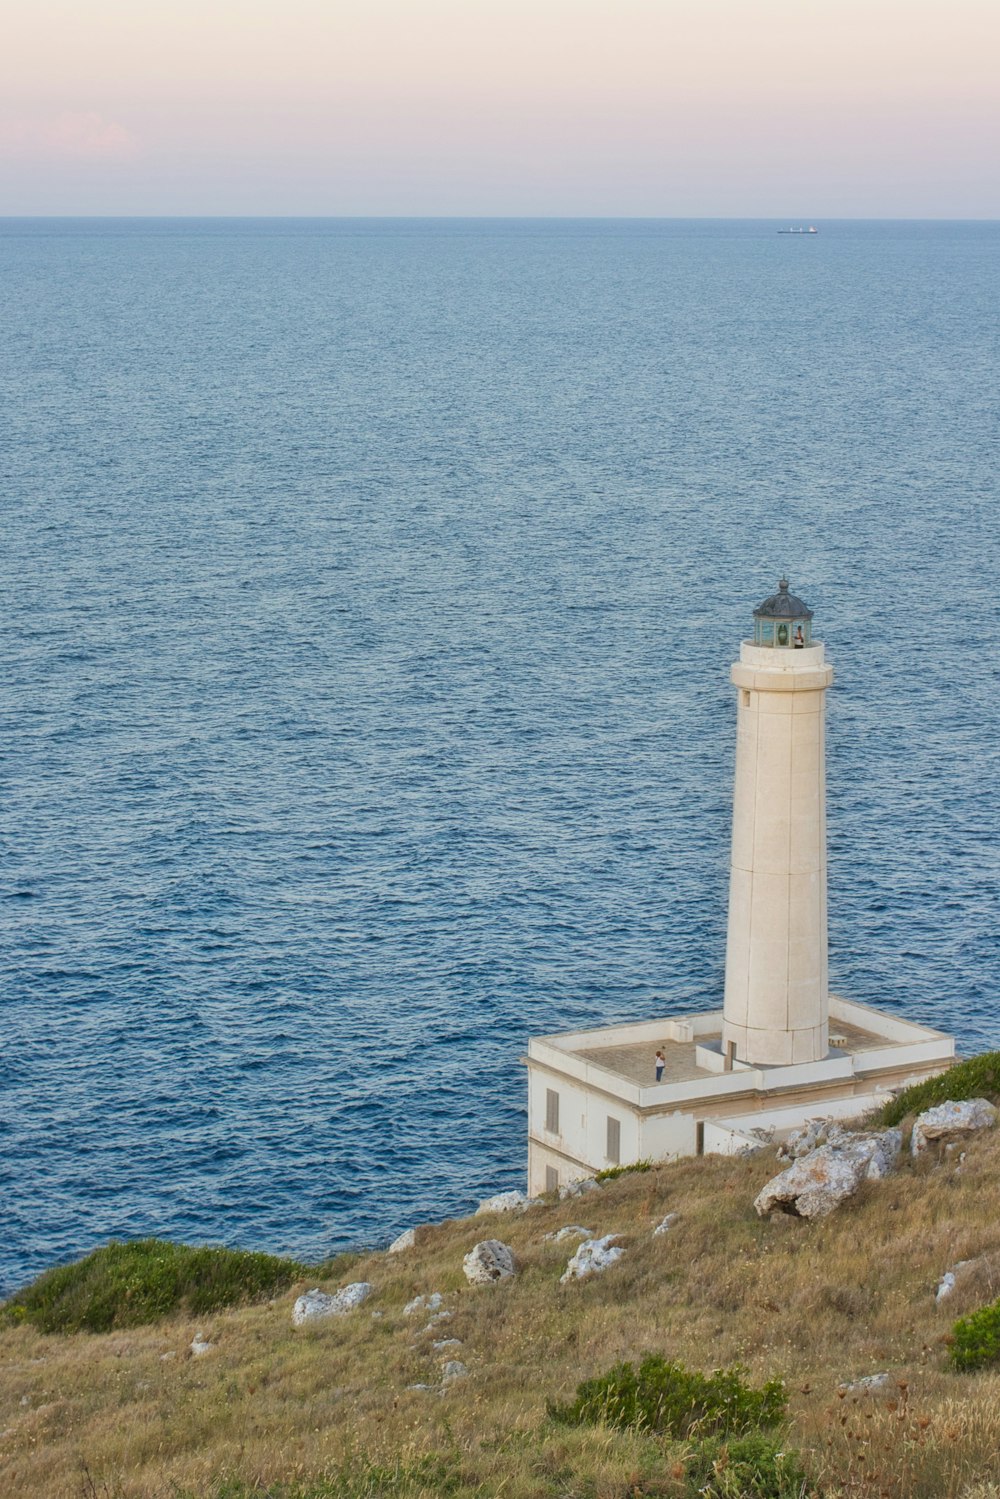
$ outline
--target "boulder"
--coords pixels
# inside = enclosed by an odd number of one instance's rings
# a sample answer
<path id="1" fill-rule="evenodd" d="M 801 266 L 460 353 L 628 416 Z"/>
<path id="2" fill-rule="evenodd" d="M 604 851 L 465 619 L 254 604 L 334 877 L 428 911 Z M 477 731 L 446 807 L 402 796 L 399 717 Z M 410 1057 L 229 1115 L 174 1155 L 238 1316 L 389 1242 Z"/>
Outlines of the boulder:
<path id="1" fill-rule="evenodd" d="M 525 1211 L 530 1205 L 530 1201 L 524 1192 L 517 1190 L 511 1190 L 494 1195 L 482 1201 L 476 1209 L 475 1216 Z"/>
<path id="2" fill-rule="evenodd" d="M 956 1282 L 956 1274 L 952 1271 L 947 1271 L 942 1277 L 938 1285 L 935 1296 L 935 1304 L 939 1305 L 953 1293 Z"/>
<path id="3" fill-rule="evenodd" d="M 453 1359 L 445 1362 L 442 1368 L 442 1383 L 446 1385 L 467 1375 L 468 1371 L 467 1367 L 462 1361 Z"/>
<path id="4" fill-rule="evenodd" d="M 193 1357 L 200 1357 L 205 1355 L 212 1351 L 214 1346 L 210 1341 L 204 1338 L 200 1331 L 196 1333 L 194 1338 L 190 1345 L 190 1351 Z"/>
<path id="5" fill-rule="evenodd" d="M 362 1304 L 372 1292 L 373 1286 L 366 1282 L 357 1282 L 344 1287 L 332 1296 L 316 1288 L 299 1297 L 293 1306 L 292 1321 L 295 1326 L 327 1317 L 345 1315 Z"/>
<path id="6" fill-rule="evenodd" d="M 415 1228 L 411 1227 L 402 1232 L 388 1247 L 387 1253 L 396 1254 L 414 1247 L 416 1242 L 416 1232 Z"/>
<path id="7" fill-rule="evenodd" d="M 594 1237 L 593 1231 L 578 1225 L 568 1225 L 544 1236 L 546 1242 L 562 1243 L 569 1239 L 588 1239 Z"/>
<path id="8" fill-rule="evenodd" d="M 676 1212 L 671 1212 L 666 1215 L 653 1231 L 653 1236 L 660 1236 L 666 1234 L 678 1219 L 680 1215 Z"/>
<path id="9" fill-rule="evenodd" d="M 474 1285 L 490 1285 L 513 1276 L 516 1269 L 513 1254 L 509 1247 L 500 1241 L 493 1239 L 478 1242 L 464 1258 L 463 1267 L 467 1279 Z"/>
<path id="10" fill-rule="evenodd" d="M 560 1279 L 561 1285 L 575 1279 L 582 1279 L 592 1274 L 602 1272 L 621 1258 L 625 1250 L 614 1242 L 620 1236 L 611 1234 L 598 1239 L 590 1239 L 580 1244 Z"/>
<path id="11" fill-rule="evenodd" d="M 809 1219 L 823 1217 L 856 1192 L 865 1179 L 879 1179 L 888 1173 L 899 1152 L 901 1136 L 897 1129 L 880 1133 L 849 1135 L 820 1147 L 798 1160 L 766 1184 L 753 1204 L 760 1217 L 777 1210 Z"/>
<path id="12" fill-rule="evenodd" d="M 948 1101 L 923 1112 L 917 1118 L 914 1124 L 911 1139 L 911 1152 L 915 1156 L 921 1153 L 932 1142 L 955 1139 L 985 1128 L 994 1127 L 997 1121 L 997 1110 L 987 1099 L 978 1098 L 964 1101 Z"/>

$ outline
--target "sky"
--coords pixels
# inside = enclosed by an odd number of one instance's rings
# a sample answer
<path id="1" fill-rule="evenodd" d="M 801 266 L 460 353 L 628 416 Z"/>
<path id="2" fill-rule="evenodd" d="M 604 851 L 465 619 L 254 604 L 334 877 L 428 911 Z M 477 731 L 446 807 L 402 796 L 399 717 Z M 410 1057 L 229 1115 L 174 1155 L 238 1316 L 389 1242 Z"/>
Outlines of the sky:
<path id="1" fill-rule="evenodd" d="M 0 0 L 0 215 L 466 215 L 837 218 L 1000 218 L 1000 2 L 994 0 L 613 0 L 86 0 Z"/>

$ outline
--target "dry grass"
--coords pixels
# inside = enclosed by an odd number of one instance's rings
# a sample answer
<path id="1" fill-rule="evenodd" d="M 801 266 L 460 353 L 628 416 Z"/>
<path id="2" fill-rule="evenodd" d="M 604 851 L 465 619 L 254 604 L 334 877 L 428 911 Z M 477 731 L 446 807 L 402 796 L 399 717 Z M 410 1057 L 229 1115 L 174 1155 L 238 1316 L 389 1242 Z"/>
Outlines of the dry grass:
<path id="1" fill-rule="evenodd" d="M 353 1279 L 371 1279 L 377 1294 L 351 1317 L 293 1331 L 289 1308 L 301 1285 L 273 1303 L 116 1334 L 48 1337 L 24 1326 L 0 1333 L 0 1493 L 7 1499 L 205 1499 L 244 1484 L 250 1492 L 279 1484 L 307 1496 L 326 1474 L 344 1476 L 327 1494 L 573 1496 L 607 1499 L 679 1492 L 677 1446 L 609 1431 L 555 1428 L 545 1420 L 545 1399 L 566 1400 L 581 1379 L 653 1351 L 703 1370 L 743 1361 L 757 1383 L 776 1374 L 789 1381 L 790 1444 L 801 1449 L 822 1493 L 874 1499 L 988 1499 L 997 1471 L 1000 1375 L 950 1373 L 944 1352 L 953 1319 L 1000 1295 L 1000 1135 L 972 1146 L 960 1171 L 951 1157 L 909 1165 L 820 1224 L 755 1218 L 752 1197 L 777 1167 L 771 1154 L 749 1161 L 691 1160 L 608 1183 L 594 1196 L 512 1217 L 447 1223 L 422 1230 L 416 1248 L 397 1257 L 377 1253 L 337 1267 L 329 1288 Z M 602 1277 L 564 1287 L 557 1282 L 573 1246 L 544 1243 L 543 1235 L 572 1221 L 625 1236 L 626 1256 Z M 468 1287 L 461 1258 L 476 1240 L 494 1235 L 512 1244 L 521 1266 L 516 1281 L 485 1290 Z M 454 1316 L 431 1331 L 401 1311 L 411 1295 L 442 1291 Z M 889 1399 L 838 1397 L 838 1383 L 887 1369 L 893 1377 Z M 940 1275 L 958 1260 L 983 1259 L 939 1310 L 933 1296 Z M 471 1373 L 442 1394 L 407 1389 L 413 1383 L 437 1384 L 443 1360 L 458 1354 Z M 187 1347 L 198 1329 L 217 1345 L 205 1358 L 190 1358 Z M 671 1232 L 654 1240 L 650 1231 L 669 1209 L 681 1215 Z M 434 1338 L 461 1338 L 461 1349 L 433 1351 Z"/>

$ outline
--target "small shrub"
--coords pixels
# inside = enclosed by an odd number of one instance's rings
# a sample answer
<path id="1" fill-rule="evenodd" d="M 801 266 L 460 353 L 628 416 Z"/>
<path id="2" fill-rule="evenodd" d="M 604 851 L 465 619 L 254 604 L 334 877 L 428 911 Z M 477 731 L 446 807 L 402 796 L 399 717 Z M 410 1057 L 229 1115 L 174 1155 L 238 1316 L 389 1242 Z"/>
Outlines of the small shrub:
<path id="1" fill-rule="evenodd" d="M 708 1439 L 699 1443 L 688 1463 L 685 1475 L 688 1493 L 701 1499 L 772 1499 L 799 1499 L 808 1492 L 808 1479 L 796 1451 L 787 1449 L 778 1438 L 756 1432 L 727 1441 Z"/>
<path id="2" fill-rule="evenodd" d="M 997 1301 L 955 1322 L 953 1329 L 953 1341 L 949 1350 L 950 1359 L 955 1368 L 964 1371 L 971 1371 L 1000 1361 L 1000 1301 Z"/>
<path id="3" fill-rule="evenodd" d="M 647 1172 L 653 1169 L 655 1163 L 650 1159 L 644 1159 L 631 1163 L 614 1166 L 598 1171 L 593 1179 L 598 1182 L 610 1181 L 629 1174 Z"/>
<path id="4" fill-rule="evenodd" d="M 638 1368 L 623 1362 L 605 1374 L 579 1384 L 574 1401 L 564 1407 L 548 1403 L 549 1417 L 564 1425 L 605 1424 L 623 1429 L 661 1433 L 684 1439 L 693 1433 L 726 1435 L 775 1426 L 782 1418 L 788 1404 L 782 1380 L 771 1380 L 757 1390 L 745 1381 L 742 1367 L 716 1371 L 706 1376 L 654 1355 L 645 1358 Z"/>
<path id="5" fill-rule="evenodd" d="M 284 1289 L 308 1270 L 297 1262 L 264 1254 L 209 1247 L 193 1247 L 152 1239 L 127 1242 L 113 1241 L 76 1263 L 54 1268 L 14 1295 L 0 1310 L 0 1324 L 30 1323 L 45 1333 L 102 1332 L 149 1323 L 182 1309 L 196 1315 L 263 1298 Z"/>
<path id="6" fill-rule="evenodd" d="M 950 1100 L 961 1101 L 977 1097 L 985 1097 L 994 1102 L 1000 1101 L 1000 1051 L 992 1051 L 956 1064 L 945 1072 L 916 1084 L 904 1090 L 894 1099 L 885 1104 L 877 1116 L 878 1123 L 885 1126 L 897 1125 L 908 1115 L 916 1113 Z"/>

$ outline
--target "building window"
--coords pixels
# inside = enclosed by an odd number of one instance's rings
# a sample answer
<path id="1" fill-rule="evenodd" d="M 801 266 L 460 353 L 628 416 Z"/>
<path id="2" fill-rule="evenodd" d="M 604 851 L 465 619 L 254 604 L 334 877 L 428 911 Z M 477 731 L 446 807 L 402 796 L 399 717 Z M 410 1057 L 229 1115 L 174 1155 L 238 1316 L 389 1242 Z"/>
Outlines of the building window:
<path id="1" fill-rule="evenodd" d="M 621 1152 L 621 1125 L 618 1119 L 608 1116 L 607 1121 L 607 1132 L 606 1155 L 608 1160 L 613 1164 L 620 1164 Z"/>
<path id="2" fill-rule="evenodd" d="M 545 1192 L 554 1192 L 558 1189 L 559 1181 L 559 1176 L 558 1169 L 552 1166 L 546 1166 L 545 1171 Z"/>
<path id="3" fill-rule="evenodd" d="M 751 694 L 749 690 L 743 690 L 743 706 L 749 708 L 751 704 Z"/>
<path id="4" fill-rule="evenodd" d="M 550 1089 L 546 1089 L 546 1118 L 545 1127 L 548 1132 L 558 1134 L 559 1130 L 559 1095 L 557 1091 Z"/>

